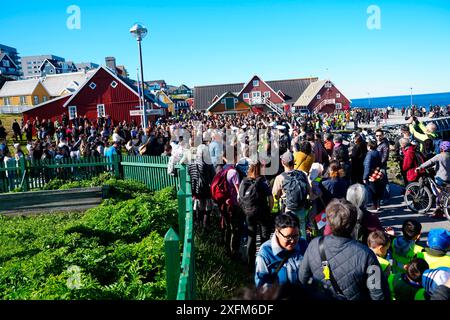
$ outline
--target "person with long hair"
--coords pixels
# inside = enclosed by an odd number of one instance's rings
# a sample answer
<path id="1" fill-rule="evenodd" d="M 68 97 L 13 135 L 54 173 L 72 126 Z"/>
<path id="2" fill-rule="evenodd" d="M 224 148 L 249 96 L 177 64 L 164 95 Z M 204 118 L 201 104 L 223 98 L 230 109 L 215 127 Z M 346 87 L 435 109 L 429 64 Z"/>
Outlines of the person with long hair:
<path id="1" fill-rule="evenodd" d="M 247 260 L 249 269 L 253 271 L 255 265 L 256 241 L 257 227 L 260 226 L 261 230 L 261 243 L 263 243 L 269 239 L 273 222 L 271 218 L 271 212 L 274 202 L 269 184 L 265 178 L 261 173 L 261 163 L 258 161 L 255 163 L 250 164 L 247 175 L 243 180 L 240 186 L 239 193 L 239 201 L 241 208 L 244 212 L 248 232 L 247 243 Z M 255 192 L 253 197 L 247 197 L 253 187 Z"/>
<path id="2" fill-rule="evenodd" d="M 329 199 L 338 198 L 345 198 L 347 190 L 350 184 L 348 180 L 345 177 L 345 172 L 344 170 L 337 161 L 331 161 L 329 168 L 328 175 L 328 180 L 323 181 L 322 185 L 327 191 Z"/>

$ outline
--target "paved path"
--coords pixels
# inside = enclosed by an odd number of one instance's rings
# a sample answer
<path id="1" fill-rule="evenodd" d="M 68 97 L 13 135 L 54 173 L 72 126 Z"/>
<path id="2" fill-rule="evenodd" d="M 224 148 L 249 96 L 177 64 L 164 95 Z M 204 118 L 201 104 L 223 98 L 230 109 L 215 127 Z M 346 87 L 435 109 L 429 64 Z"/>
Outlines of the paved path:
<path id="1" fill-rule="evenodd" d="M 96 187 L 94 188 L 86 188 L 67 190 L 39 191 L 20 193 L 14 193 L 0 194 L 0 213 L 6 215 L 26 215 L 43 213 L 84 211 L 90 208 L 98 206 L 102 200 L 102 187 Z"/>
<path id="2" fill-rule="evenodd" d="M 401 227 L 404 220 L 408 218 L 416 218 L 422 225 L 422 235 L 419 244 L 426 245 L 426 239 L 430 230 L 434 228 L 444 228 L 450 231 L 450 221 L 444 218 L 440 219 L 434 219 L 426 215 L 414 213 L 407 208 L 404 202 L 402 191 L 400 187 L 394 184 L 391 184 L 391 189 L 392 197 L 387 204 L 388 205 L 383 206 L 379 216 L 381 222 L 384 227 L 392 227 L 396 232 L 396 234 L 401 234 Z"/>

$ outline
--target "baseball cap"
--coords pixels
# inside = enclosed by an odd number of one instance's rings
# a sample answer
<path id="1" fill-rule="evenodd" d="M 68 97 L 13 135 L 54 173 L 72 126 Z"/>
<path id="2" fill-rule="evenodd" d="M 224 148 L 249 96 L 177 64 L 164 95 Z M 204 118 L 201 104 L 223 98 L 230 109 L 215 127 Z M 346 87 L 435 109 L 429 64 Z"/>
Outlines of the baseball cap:
<path id="1" fill-rule="evenodd" d="M 450 233 L 448 230 L 441 228 L 436 228 L 438 229 L 433 229 L 429 231 L 428 238 L 428 244 L 431 249 L 439 250 L 444 251 L 448 251 L 448 250 L 450 246 Z"/>
<path id="2" fill-rule="evenodd" d="M 293 161 L 294 160 L 293 155 L 290 151 L 286 151 L 282 156 L 281 158 L 282 162 L 287 163 L 289 163 Z"/>

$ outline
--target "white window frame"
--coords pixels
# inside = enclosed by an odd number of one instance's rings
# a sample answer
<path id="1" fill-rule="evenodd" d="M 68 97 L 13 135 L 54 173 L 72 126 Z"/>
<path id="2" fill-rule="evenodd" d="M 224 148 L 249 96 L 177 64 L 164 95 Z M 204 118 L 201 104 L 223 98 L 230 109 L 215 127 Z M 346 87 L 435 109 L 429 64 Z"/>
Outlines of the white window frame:
<path id="1" fill-rule="evenodd" d="M 111 83 L 111 87 L 114 88 L 115 88 L 119 85 L 118 84 L 116 81 L 112 81 Z"/>
<path id="2" fill-rule="evenodd" d="M 222 102 L 220 103 L 225 105 L 226 104 L 226 100 L 224 99 L 223 99 L 220 101 Z"/>
<path id="3" fill-rule="evenodd" d="M 336 110 L 341 110 L 342 109 L 342 105 L 343 104 L 339 103 L 334 104 L 336 105 Z"/>
<path id="4" fill-rule="evenodd" d="M 70 120 L 74 119 L 77 115 L 77 106 L 68 106 L 68 112 L 69 118 Z"/>
<path id="5" fill-rule="evenodd" d="M 39 96 L 35 96 L 37 95 L 33 96 L 33 101 L 34 105 L 40 104 L 39 103 Z"/>
<path id="6" fill-rule="evenodd" d="M 326 88 L 331 88 L 332 86 L 331 82 L 327 82 L 325 85 Z"/>
<path id="7" fill-rule="evenodd" d="M 319 94 L 316 96 L 317 100 L 320 100 L 321 99 L 321 95 Z"/>
<path id="8" fill-rule="evenodd" d="M 270 96 L 270 91 L 265 91 L 263 95 L 265 98 L 270 98 L 271 94 Z"/>
<path id="9" fill-rule="evenodd" d="M 341 94 L 340 93 L 336 93 L 336 98 L 341 98 Z"/>
<path id="10" fill-rule="evenodd" d="M 97 85 L 93 82 L 92 81 L 89 85 L 89 87 L 93 90 L 95 90 L 96 86 Z"/>
<path id="11" fill-rule="evenodd" d="M 43 96 L 42 99 L 43 102 L 45 102 L 49 99 L 48 98 L 47 96 Z"/>
<path id="12" fill-rule="evenodd" d="M 25 105 L 26 103 L 26 96 L 20 96 L 20 103 L 21 105 Z"/>
<path id="13" fill-rule="evenodd" d="M 4 67 L 8 67 L 9 68 L 10 67 L 10 63 L 9 60 L 5 60 L 7 59 L 3 60 L 3 65 Z"/>
<path id="14" fill-rule="evenodd" d="M 249 99 L 250 97 L 249 93 L 244 93 L 243 95 L 243 99 Z"/>
<path id="15" fill-rule="evenodd" d="M 103 104 L 97 104 L 97 115 L 98 119 L 100 117 L 105 117 L 106 114 L 105 109 L 105 105 Z M 101 110 L 102 110 L 102 112 L 98 112 Z"/>
<path id="16" fill-rule="evenodd" d="M 260 82 L 258 81 L 260 80 L 253 80 L 252 85 L 253 83 L 253 87 L 259 87 Z"/>
<path id="17" fill-rule="evenodd" d="M 10 99 L 10 97 L 4 97 L 4 105 L 9 106 L 11 104 Z"/>

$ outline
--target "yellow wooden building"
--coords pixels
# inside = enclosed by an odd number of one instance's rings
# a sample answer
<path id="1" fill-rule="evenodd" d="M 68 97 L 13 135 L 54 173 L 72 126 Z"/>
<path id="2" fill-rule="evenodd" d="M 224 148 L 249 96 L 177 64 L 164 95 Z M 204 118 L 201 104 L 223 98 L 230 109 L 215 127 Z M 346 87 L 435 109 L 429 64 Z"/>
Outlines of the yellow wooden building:
<path id="1" fill-rule="evenodd" d="M 7 81 L 0 90 L 0 106 L 32 106 L 37 105 L 50 99 L 50 95 L 39 79 L 28 79 L 30 80 Z"/>
<path id="2" fill-rule="evenodd" d="M 251 108 L 250 105 L 245 102 L 241 99 L 235 94 L 231 92 L 226 92 L 221 96 L 216 99 L 206 111 L 210 114 L 229 114 L 246 113 L 250 112 Z"/>

